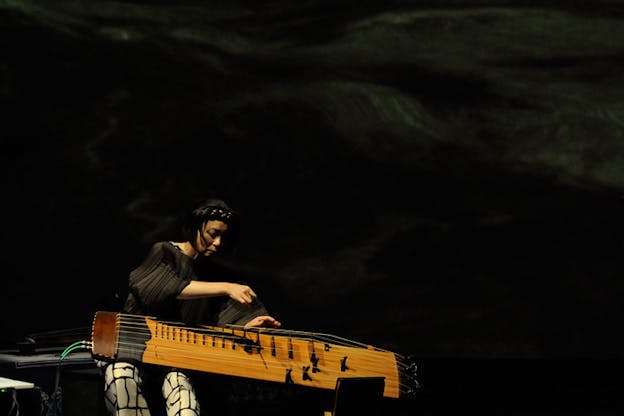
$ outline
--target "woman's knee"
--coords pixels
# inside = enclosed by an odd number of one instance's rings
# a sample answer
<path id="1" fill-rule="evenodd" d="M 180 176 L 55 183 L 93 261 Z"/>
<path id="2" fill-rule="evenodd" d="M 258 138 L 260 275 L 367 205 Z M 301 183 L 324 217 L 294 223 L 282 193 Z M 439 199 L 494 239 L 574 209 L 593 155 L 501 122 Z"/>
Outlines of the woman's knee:
<path id="1" fill-rule="evenodd" d="M 113 415 L 123 415 L 127 413 L 136 412 L 132 414 L 150 416 L 148 406 L 142 391 L 143 385 L 139 369 L 134 364 L 123 362 L 114 362 L 104 368 L 106 406 L 109 413 Z"/>
<path id="2" fill-rule="evenodd" d="M 200 409 L 192 382 L 187 375 L 179 371 L 171 371 L 165 375 L 162 387 L 162 392 L 166 402 L 167 415 L 194 416 L 199 415 Z"/>

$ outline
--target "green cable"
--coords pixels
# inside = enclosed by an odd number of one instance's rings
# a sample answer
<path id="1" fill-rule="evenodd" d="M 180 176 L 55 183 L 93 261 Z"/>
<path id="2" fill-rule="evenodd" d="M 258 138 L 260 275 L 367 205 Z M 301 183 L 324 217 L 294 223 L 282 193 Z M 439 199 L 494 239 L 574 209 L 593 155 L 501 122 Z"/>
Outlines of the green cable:
<path id="1" fill-rule="evenodd" d="M 74 347 L 69 349 L 67 349 L 61 354 L 60 359 L 63 360 L 68 354 L 77 349 L 81 347 L 79 346 Z"/>
<path id="2" fill-rule="evenodd" d="M 72 352 L 79 349 L 84 348 L 82 345 L 77 345 L 69 349 L 62 354 L 61 356 L 61 360 L 63 359 Z"/>
<path id="3" fill-rule="evenodd" d="M 75 347 L 77 348 L 73 348 L 70 350 L 66 351 L 66 353 L 61 356 L 60 359 L 63 360 L 67 355 L 75 350 L 81 348 L 79 347 Z"/>
<path id="4" fill-rule="evenodd" d="M 77 341 L 68 346 L 65 350 L 61 353 L 60 358 L 62 360 L 70 353 L 78 349 L 85 348 L 88 344 L 84 341 Z"/>
<path id="5" fill-rule="evenodd" d="M 61 355 L 63 356 L 67 351 L 73 348 L 78 345 L 81 345 L 82 343 L 82 341 L 77 341 L 71 344 L 65 349 Z"/>

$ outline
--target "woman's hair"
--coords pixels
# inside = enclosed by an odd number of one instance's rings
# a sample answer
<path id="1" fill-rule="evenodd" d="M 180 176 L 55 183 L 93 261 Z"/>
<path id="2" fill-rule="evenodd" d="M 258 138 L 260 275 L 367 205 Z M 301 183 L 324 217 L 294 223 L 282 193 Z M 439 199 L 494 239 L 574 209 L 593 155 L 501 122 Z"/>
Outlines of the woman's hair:
<path id="1" fill-rule="evenodd" d="M 218 198 L 209 198 L 196 203 L 184 219 L 182 225 L 182 237 L 194 246 L 198 229 L 201 233 L 203 226 L 207 221 L 214 220 L 222 221 L 228 225 L 228 230 L 223 236 L 223 248 L 227 250 L 235 247 L 238 242 L 239 236 L 240 222 L 239 213 L 231 208 L 222 200 Z"/>

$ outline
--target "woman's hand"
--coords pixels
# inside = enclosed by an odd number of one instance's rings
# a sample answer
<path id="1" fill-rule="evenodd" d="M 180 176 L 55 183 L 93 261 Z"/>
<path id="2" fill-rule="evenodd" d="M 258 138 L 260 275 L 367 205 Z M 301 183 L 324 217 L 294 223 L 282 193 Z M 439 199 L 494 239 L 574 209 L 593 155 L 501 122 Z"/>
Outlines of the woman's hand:
<path id="1" fill-rule="evenodd" d="M 256 327 L 272 327 L 276 328 L 281 326 L 281 323 L 272 317 L 267 315 L 257 316 L 259 317 L 254 318 L 245 324 L 245 328 Z"/>
<path id="2" fill-rule="evenodd" d="M 228 283 L 226 291 L 229 297 L 243 304 L 251 304 L 257 296 L 255 292 L 248 286 L 234 283 Z"/>

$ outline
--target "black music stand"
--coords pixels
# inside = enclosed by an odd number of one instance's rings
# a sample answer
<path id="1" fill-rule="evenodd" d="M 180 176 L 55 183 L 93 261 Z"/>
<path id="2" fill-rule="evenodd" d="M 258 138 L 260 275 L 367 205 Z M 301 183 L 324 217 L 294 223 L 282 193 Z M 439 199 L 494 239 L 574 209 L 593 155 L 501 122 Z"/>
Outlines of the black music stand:
<path id="1" fill-rule="evenodd" d="M 383 415 L 381 405 L 385 383 L 385 377 L 359 377 L 357 378 L 338 378 L 336 384 L 334 406 L 330 416 L 376 416 Z"/>

